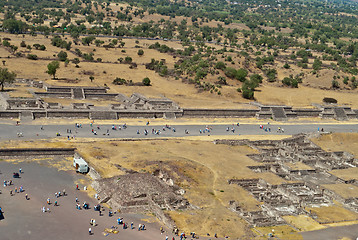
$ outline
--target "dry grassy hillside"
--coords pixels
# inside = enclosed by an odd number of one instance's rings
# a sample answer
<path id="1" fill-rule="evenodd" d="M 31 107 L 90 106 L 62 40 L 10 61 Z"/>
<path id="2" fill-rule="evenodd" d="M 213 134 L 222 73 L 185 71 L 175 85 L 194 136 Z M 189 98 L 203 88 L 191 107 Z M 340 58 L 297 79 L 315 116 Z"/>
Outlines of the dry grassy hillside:
<path id="1" fill-rule="evenodd" d="M 246 108 L 250 100 L 244 99 L 241 94 L 237 92 L 237 88 L 241 87 L 242 83 L 237 80 L 227 78 L 227 85 L 217 85 L 218 77 L 225 76 L 222 70 L 213 75 L 208 74 L 204 82 L 217 86 L 214 92 L 204 91 L 182 79 L 171 76 L 162 77 L 154 71 L 146 69 L 145 65 L 153 59 L 158 60 L 165 60 L 165 65 L 172 70 L 179 59 L 172 54 L 162 53 L 154 49 L 147 48 L 158 41 L 174 49 L 183 49 L 182 45 L 178 42 L 154 40 L 142 40 L 124 39 L 125 44 L 123 48 L 112 48 L 96 47 L 93 43 L 89 46 L 71 44 L 73 48 L 69 51 L 51 45 L 51 36 L 47 38 L 43 36 L 15 35 L 0 33 L 0 38 L 11 38 L 10 43 L 18 47 L 17 53 L 22 53 L 24 57 L 17 57 L 6 47 L 0 45 L 0 53 L 1 61 L 5 61 L 5 67 L 16 73 L 17 77 L 43 81 L 51 85 L 100 86 L 106 85 L 110 87 L 110 92 L 122 93 L 129 96 L 134 92 L 138 92 L 148 96 L 165 96 L 177 102 L 183 107 L 220 108 Z M 332 77 L 337 74 L 332 70 L 323 70 L 319 72 L 318 77 L 310 74 L 311 69 L 303 70 L 305 76 L 298 89 L 294 88 L 283 87 L 281 82 L 269 83 L 265 80 L 255 92 L 255 101 L 266 104 L 282 104 L 300 107 L 307 107 L 314 103 L 322 103 L 323 97 L 332 97 L 338 100 L 338 103 L 358 108 L 358 99 L 357 90 L 327 90 L 330 86 Z M 95 60 L 100 58 L 102 62 L 94 61 L 95 62 L 84 61 L 81 57 L 78 69 L 72 61 L 66 66 L 62 61 L 57 74 L 57 79 L 52 79 L 46 72 L 48 63 L 57 59 L 57 54 L 61 51 L 67 51 L 69 61 L 77 57 L 73 51 L 77 48 L 83 53 L 93 53 Z M 249 75 L 253 73 L 260 73 L 253 63 L 245 64 L 245 58 L 234 52 L 228 52 L 216 56 L 219 62 L 230 56 L 233 63 L 226 62 L 228 67 L 248 69 Z M 292 63 L 290 70 L 282 67 L 284 62 L 278 62 L 273 65 L 278 71 L 278 81 L 289 75 L 295 75 L 303 71 Z M 143 78 L 147 77 L 151 78 L 151 87 L 137 86 L 113 85 L 112 82 L 117 76 L 137 83 L 141 82 Z M 45 51 L 20 47 L 21 41 L 25 41 L 26 45 L 41 44 L 47 46 Z M 119 58 L 131 57 L 138 67 L 131 69 L 129 64 L 119 64 Z M 12 94 L 19 97 L 28 97 L 25 90 L 18 88 L 17 92 Z M 39 60 L 32 60 L 25 58 L 29 54 L 34 54 L 38 56 Z M 105 44 L 116 38 L 97 38 Z M 140 56 L 137 53 L 139 48 L 144 50 L 144 55 Z M 72 41 L 72 37 L 66 36 L 62 38 L 67 41 Z M 210 44 L 212 48 L 220 49 L 223 47 Z M 282 57 L 290 53 L 293 49 L 282 53 Z M 91 74 L 95 78 L 92 83 L 89 78 Z"/>

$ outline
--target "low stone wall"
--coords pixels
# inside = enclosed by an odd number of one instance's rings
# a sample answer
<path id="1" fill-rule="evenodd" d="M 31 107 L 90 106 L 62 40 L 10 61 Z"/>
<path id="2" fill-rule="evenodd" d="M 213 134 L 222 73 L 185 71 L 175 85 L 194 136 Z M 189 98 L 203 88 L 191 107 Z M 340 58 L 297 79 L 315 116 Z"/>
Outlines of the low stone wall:
<path id="1" fill-rule="evenodd" d="M 44 112 L 37 112 L 33 111 L 33 119 L 42 118 L 48 117 L 47 116 L 46 112 L 42 111 Z"/>
<path id="2" fill-rule="evenodd" d="M 297 117 L 319 117 L 319 114 L 323 111 L 316 109 L 294 109 L 291 111 L 297 114 Z"/>
<path id="3" fill-rule="evenodd" d="M 71 98 L 72 96 L 71 92 L 35 92 L 36 95 L 41 97 L 45 97 L 62 98 Z"/>
<path id="4" fill-rule="evenodd" d="M 1 111 L 0 114 L 0 118 L 20 118 L 20 111 Z"/>
<path id="5" fill-rule="evenodd" d="M 90 111 L 48 111 L 47 113 L 47 117 L 51 118 L 89 118 L 90 116 Z"/>
<path id="6" fill-rule="evenodd" d="M 72 88 L 70 87 L 47 87 L 47 92 L 66 92 L 71 93 Z"/>
<path id="7" fill-rule="evenodd" d="M 163 112 L 155 111 L 156 112 L 148 111 L 118 111 L 117 114 L 117 119 L 122 118 L 163 118 L 164 114 Z"/>
<path id="8" fill-rule="evenodd" d="M 172 219 L 169 214 L 165 212 L 158 206 L 153 206 L 152 205 L 151 210 L 158 219 L 166 226 L 170 229 L 172 229 L 176 226 L 174 221 Z"/>
<path id="9" fill-rule="evenodd" d="M 117 119 L 117 113 L 113 111 L 95 111 L 91 112 L 89 116 L 91 120 L 92 119 Z"/>
<path id="10" fill-rule="evenodd" d="M 85 98 L 88 99 L 114 99 L 119 95 L 117 94 L 101 93 L 85 93 Z"/>
<path id="11" fill-rule="evenodd" d="M 83 88 L 85 94 L 89 94 L 90 93 L 95 94 L 102 93 L 106 93 L 106 89 L 104 88 Z"/>
<path id="12" fill-rule="evenodd" d="M 214 139 L 214 144 L 222 144 L 234 146 L 239 146 L 248 145 L 250 141 L 247 139 L 238 140 L 222 139 L 216 139 L 215 141 Z"/>
<path id="13" fill-rule="evenodd" d="M 251 109 L 183 109 L 183 117 L 255 117 L 259 110 Z"/>
<path id="14" fill-rule="evenodd" d="M 24 156 L 35 156 L 60 155 L 73 156 L 75 153 L 76 148 L 9 148 L 5 149 L 0 149 L 0 156 L 3 157 Z"/>

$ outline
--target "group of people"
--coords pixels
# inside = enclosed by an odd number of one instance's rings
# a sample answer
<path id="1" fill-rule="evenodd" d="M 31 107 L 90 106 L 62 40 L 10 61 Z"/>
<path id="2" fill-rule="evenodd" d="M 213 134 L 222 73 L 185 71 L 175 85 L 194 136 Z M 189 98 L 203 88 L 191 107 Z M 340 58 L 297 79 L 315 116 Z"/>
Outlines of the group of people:
<path id="1" fill-rule="evenodd" d="M 258 126 L 260 127 L 260 129 L 264 130 L 266 132 L 271 132 L 271 128 L 267 126 L 262 125 Z M 269 126 L 269 123 L 268 124 Z"/>
<path id="2" fill-rule="evenodd" d="M 19 188 L 17 187 L 10 189 L 9 193 L 10 193 L 11 197 L 12 196 L 17 193 L 21 193 L 24 192 L 24 189 L 22 185 Z M 13 181 L 11 179 L 9 180 L 4 180 L 3 185 L 4 187 L 8 187 L 13 185 Z M 13 177 L 15 178 L 19 178 L 21 173 L 22 173 L 22 169 L 20 167 L 19 172 L 20 173 L 15 172 L 13 173 Z M 1 190 L 0 192 L 1 194 Z M 27 194 L 25 195 L 27 196 Z M 27 197 L 25 198 L 27 199 Z"/>

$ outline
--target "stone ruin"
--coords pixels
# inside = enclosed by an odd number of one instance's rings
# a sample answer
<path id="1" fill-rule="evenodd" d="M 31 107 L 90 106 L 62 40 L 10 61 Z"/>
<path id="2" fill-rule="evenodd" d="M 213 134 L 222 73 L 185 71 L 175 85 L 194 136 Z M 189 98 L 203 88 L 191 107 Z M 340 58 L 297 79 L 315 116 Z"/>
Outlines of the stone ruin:
<path id="1" fill-rule="evenodd" d="M 190 207 L 189 202 L 182 195 L 186 192 L 177 186 L 166 172 L 157 169 L 153 174 L 145 173 L 140 173 L 133 171 L 126 171 L 128 174 L 116 176 L 111 178 L 99 179 L 93 181 L 92 185 L 98 194 L 100 203 L 108 203 L 112 208 L 121 212 L 143 212 L 148 211 L 153 213 L 163 222 L 169 227 L 173 227 L 174 223 L 164 210 L 173 210 L 186 209 Z"/>
<path id="2" fill-rule="evenodd" d="M 143 117 L 150 118 L 154 117 L 175 118 L 183 115 L 183 110 L 173 101 L 165 97 L 157 98 L 149 98 L 137 93 L 132 94 L 132 96 L 128 97 L 122 94 L 114 93 L 108 93 L 108 87 L 72 86 L 49 86 L 45 84 L 26 80 L 17 80 L 18 83 L 26 83 L 26 87 L 34 87 L 46 89 L 44 91 L 38 91 L 28 90 L 34 96 L 30 98 L 15 98 L 11 97 L 6 93 L 0 93 L 0 118 L 32 118 L 32 119 L 48 117 L 82 118 L 97 119 L 118 119 L 122 117 Z M 84 102 L 72 102 L 68 105 L 64 106 L 59 103 L 46 102 L 46 98 L 63 98 L 81 100 L 88 100 Z M 89 100 L 101 100 L 107 101 L 107 105 L 93 104 Z"/>
<path id="3" fill-rule="evenodd" d="M 163 118 L 192 117 L 237 117 L 241 118 L 254 117 L 261 119 L 272 119 L 284 121 L 290 118 L 307 117 L 333 118 L 339 120 L 358 119 L 358 109 L 352 109 L 348 106 L 328 105 L 321 105 L 315 104 L 313 108 L 294 108 L 289 106 L 273 105 L 263 105 L 255 102 L 246 108 L 224 109 L 182 108 L 173 101 L 165 97 L 157 98 L 149 98 L 138 93 L 134 93 L 129 97 L 119 93 L 110 93 L 108 87 L 79 86 L 51 86 L 45 83 L 28 79 L 16 79 L 16 83 L 22 84 L 26 87 L 45 89 L 35 91 L 31 89 L 27 90 L 34 96 L 30 98 L 11 98 L 5 93 L 0 93 L 0 118 L 53 118 L 51 117 L 102 119 L 118 119 L 124 117 Z M 81 107 L 78 103 L 73 103 L 68 106 L 63 106 L 58 103 L 54 103 L 46 102 L 46 98 L 65 98 L 86 101 Z M 109 102 L 107 106 L 90 104 L 87 100 L 103 100 Z"/>
<path id="4" fill-rule="evenodd" d="M 234 201 L 230 201 L 230 208 L 241 216 L 253 226 L 268 226 L 282 224 L 286 223 L 281 216 L 290 215 L 307 214 L 314 218 L 316 217 L 305 210 L 304 206 L 326 206 L 332 204 L 334 200 L 342 203 L 344 207 L 356 212 L 358 212 L 358 198 L 344 198 L 333 191 L 325 188 L 324 184 L 340 184 L 344 183 L 358 186 L 357 180 L 343 180 L 333 175 L 329 172 L 336 169 L 344 169 L 358 167 L 358 161 L 352 154 L 345 152 L 327 152 L 322 149 L 309 140 L 307 136 L 303 134 L 299 134 L 290 138 L 279 140 L 250 141 L 246 140 L 216 140 L 215 144 L 243 145 L 247 145 L 259 151 L 260 153 L 247 155 L 262 165 L 246 166 L 254 172 L 270 172 L 290 182 L 277 185 L 273 185 L 262 179 L 257 178 L 253 179 L 229 179 L 228 184 L 236 184 L 252 194 L 255 199 L 261 203 L 259 211 L 247 211 Z"/>

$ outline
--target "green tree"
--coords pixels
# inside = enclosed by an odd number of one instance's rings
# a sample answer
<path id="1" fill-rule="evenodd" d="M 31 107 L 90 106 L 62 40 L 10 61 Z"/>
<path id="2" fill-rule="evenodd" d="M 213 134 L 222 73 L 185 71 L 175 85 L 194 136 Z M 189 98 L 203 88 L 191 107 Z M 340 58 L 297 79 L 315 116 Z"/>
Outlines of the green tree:
<path id="1" fill-rule="evenodd" d="M 141 49 L 139 49 L 137 53 L 140 57 L 141 56 L 144 54 L 144 51 Z"/>
<path id="2" fill-rule="evenodd" d="M 94 76 L 90 76 L 89 78 L 92 83 L 94 79 Z"/>
<path id="3" fill-rule="evenodd" d="M 10 33 L 15 34 L 15 33 L 18 34 L 25 32 L 27 28 L 27 24 L 23 22 L 20 20 L 11 19 L 7 19 L 3 21 L 3 28 L 9 31 Z"/>
<path id="4" fill-rule="evenodd" d="M 242 96 L 246 99 L 253 99 L 254 97 L 254 91 L 250 89 L 246 88 L 241 90 L 242 92 Z"/>
<path id="5" fill-rule="evenodd" d="M 124 63 L 128 64 L 132 63 L 132 58 L 128 56 L 126 56 L 124 60 Z"/>
<path id="6" fill-rule="evenodd" d="M 218 69 L 224 70 L 226 67 L 225 63 L 220 61 L 216 63 L 215 68 Z"/>
<path id="7" fill-rule="evenodd" d="M 82 42 L 83 44 L 89 46 L 96 38 L 93 36 L 89 36 L 84 38 L 83 37 Z"/>
<path id="8" fill-rule="evenodd" d="M 319 59 L 315 59 L 312 66 L 314 70 L 318 71 L 319 69 L 320 71 L 322 63 Z"/>
<path id="9" fill-rule="evenodd" d="M 235 78 L 236 76 L 236 69 L 235 69 L 231 67 L 227 67 L 224 72 L 227 77 L 230 78 Z"/>
<path id="10" fill-rule="evenodd" d="M 143 85 L 148 86 L 152 85 L 151 84 L 151 82 L 149 78 L 147 77 L 145 77 L 142 81 Z"/>
<path id="11" fill-rule="evenodd" d="M 250 76 L 250 80 L 253 82 L 260 83 L 262 83 L 263 77 L 259 74 L 254 74 Z"/>
<path id="12" fill-rule="evenodd" d="M 67 54 L 66 52 L 62 51 L 60 51 L 57 56 L 58 56 L 59 60 L 61 61 L 65 61 L 66 60 L 68 55 Z"/>
<path id="13" fill-rule="evenodd" d="M 241 68 L 237 70 L 236 73 L 236 77 L 235 75 L 236 79 L 237 79 L 241 82 L 244 82 L 246 79 L 246 75 L 247 77 L 248 71 L 245 69 Z"/>
<path id="14" fill-rule="evenodd" d="M 266 72 L 266 76 L 268 77 L 268 81 L 271 82 L 275 82 L 276 80 L 276 76 L 277 72 L 276 69 L 267 69 Z"/>
<path id="15" fill-rule="evenodd" d="M 5 83 L 10 83 L 14 82 L 16 75 L 14 72 L 9 72 L 7 68 L 0 68 L 0 79 L 1 91 L 4 91 L 4 87 Z"/>
<path id="16" fill-rule="evenodd" d="M 60 66 L 60 65 L 58 61 L 53 61 L 47 65 L 48 70 L 46 71 L 48 74 L 53 76 L 53 79 L 55 79 L 55 77 L 57 70 Z"/>
<path id="17" fill-rule="evenodd" d="M 75 64 L 75 67 L 79 68 L 78 63 L 79 65 L 80 61 L 79 58 L 75 58 L 71 61 Z"/>

